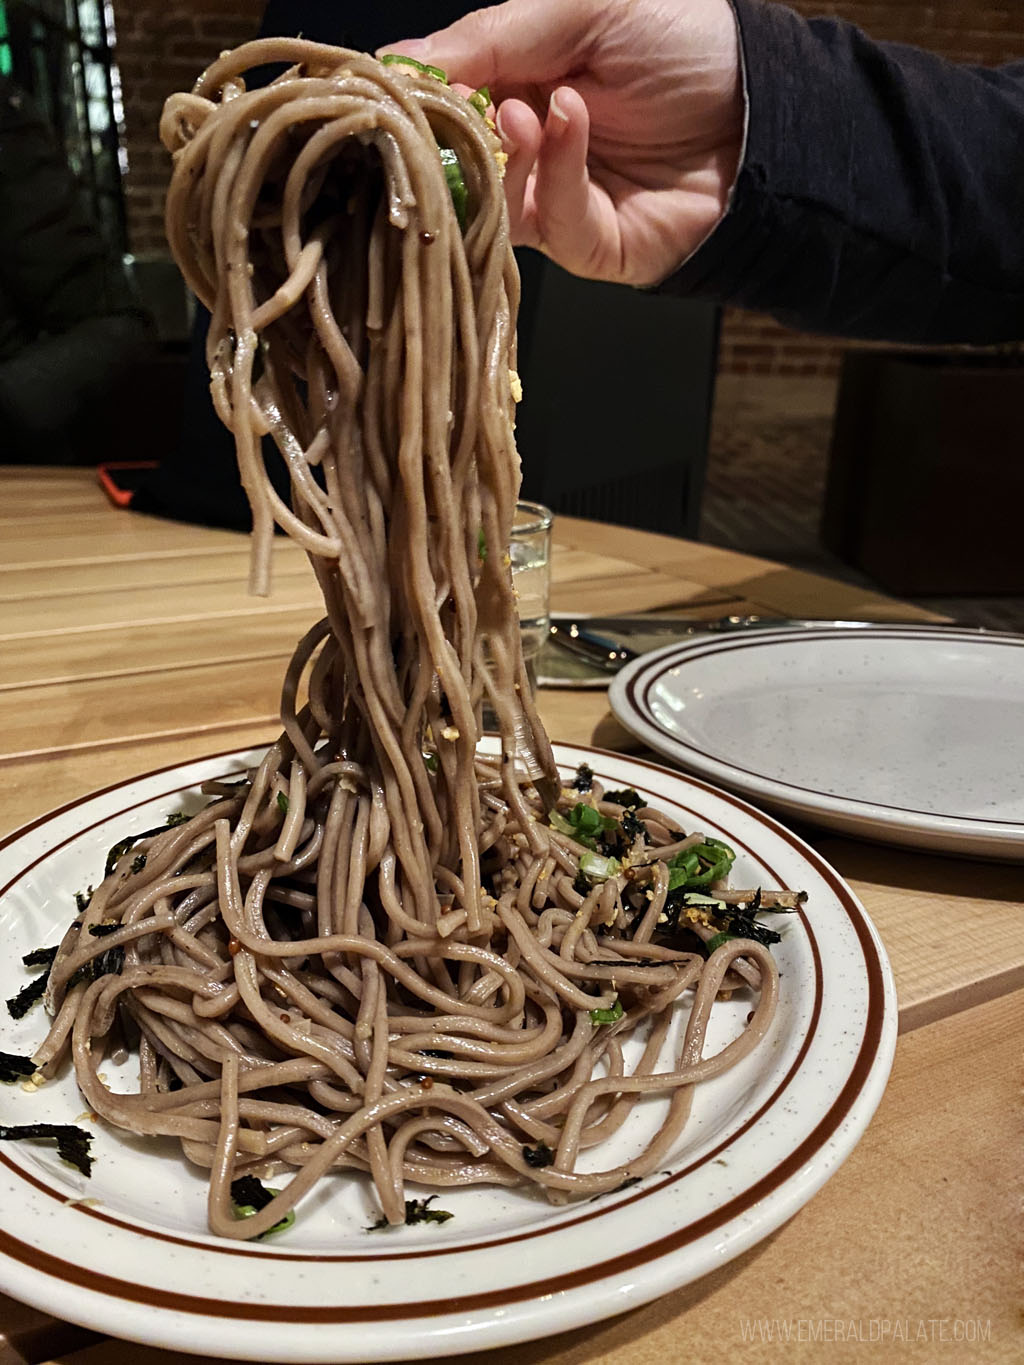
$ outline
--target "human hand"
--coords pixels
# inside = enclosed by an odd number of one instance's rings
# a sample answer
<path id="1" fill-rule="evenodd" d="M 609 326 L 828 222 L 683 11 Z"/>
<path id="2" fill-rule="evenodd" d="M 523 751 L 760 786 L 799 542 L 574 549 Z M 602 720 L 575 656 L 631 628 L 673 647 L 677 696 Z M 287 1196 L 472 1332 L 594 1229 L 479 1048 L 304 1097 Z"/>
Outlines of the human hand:
<path id="1" fill-rule="evenodd" d="M 426 39 L 391 44 L 388 48 L 444 68 L 451 81 L 489 88 L 497 109 L 497 124 L 508 158 L 505 181 L 513 242 L 538 248 L 574 274 L 636 285 L 653 284 L 666 276 L 702 242 L 724 213 L 739 161 L 744 122 L 736 23 L 728 0 L 510 0 L 496 7 L 478 11 Z"/>

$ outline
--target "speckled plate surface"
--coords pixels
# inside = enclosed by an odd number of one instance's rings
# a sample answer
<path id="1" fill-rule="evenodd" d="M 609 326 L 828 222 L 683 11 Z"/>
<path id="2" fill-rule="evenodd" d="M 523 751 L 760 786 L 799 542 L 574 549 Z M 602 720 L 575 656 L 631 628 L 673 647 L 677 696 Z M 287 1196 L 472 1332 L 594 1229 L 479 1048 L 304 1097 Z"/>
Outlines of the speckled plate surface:
<path id="1" fill-rule="evenodd" d="M 169 1142 L 130 1139 L 93 1120 L 95 1167 L 87 1181 L 46 1147 L 25 1142 L 0 1144 L 0 1290 L 107 1333 L 172 1348 L 261 1361 L 362 1362 L 440 1356 L 536 1338 L 623 1312 L 705 1274 L 759 1241 L 799 1210 L 852 1150 L 881 1098 L 895 1046 L 896 1010 L 891 974 L 877 934 L 850 890 L 824 861 L 776 821 L 724 792 L 647 763 L 592 749 L 555 746 L 565 773 L 586 760 L 605 784 L 641 789 L 681 826 L 727 839 L 737 850 L 734 883 L 805 889 L 809 897 L 802 912 L 774 920 L 785 932 L 775 951 L 782 975 L 780 1008 L 767 1038 L 750 1058 L 696 1090 L 692 1119 L 662 1169 L 636 1185 L 591 1201 L 555 1208 L 534 1193 L 473 1188 L 451 1190 L 438 1202 L 455 1216 L 445 1224 L 368 1233 L 377 1211 L 364 1179 L 340 1174 L 325 1180 L 303 1204 L 288 1235 L 260 1244 L 217 1242 L 205 1229 L 205 1182 Z M 27 981 L 19 955 L 57 939 L 74 912 L 73 893 L 98 879 L 107 847 L 128 833 L 152 827 L 174 810 L 199 808 L 198 782 L 247 766 L 255 756 L 235 753 L 156 772 L 77 802 L 15 834 L 0 847 L 0 929 L 7 947 L 0 968 L 5 999 Z M 83 1102 L 67 1073 L 32 1095 L 15 1086 L 0 1087 L 0 1122 L 82 1121 Z M 611 1165 L 642 1146 L 664 1101 L 652 1100 L 588 1161 Z M 751 1002 L 739 993 L 716 1006 L 706 1052 L 719 1049 L 741 1027 Z M 23 1021 L 0 1024 L 0 1050 L 31 1054 L 47 1024 L 38 1006 Z M 134 1085 L 134 1063 L 104 1068 L 113 1087 Z"/>
<path id="2" fill-rule="evenodd" d="M 894 625 L 856 629 L 765 629 L 743 636 L 698 636 L 647 655 L 627 666 L 614 680 L 609 695 L 613 711 L 625 726 L 675 763 L 785 814 L 881 841 L 975 856 L 1024 862 L 1024 635 Z"/>

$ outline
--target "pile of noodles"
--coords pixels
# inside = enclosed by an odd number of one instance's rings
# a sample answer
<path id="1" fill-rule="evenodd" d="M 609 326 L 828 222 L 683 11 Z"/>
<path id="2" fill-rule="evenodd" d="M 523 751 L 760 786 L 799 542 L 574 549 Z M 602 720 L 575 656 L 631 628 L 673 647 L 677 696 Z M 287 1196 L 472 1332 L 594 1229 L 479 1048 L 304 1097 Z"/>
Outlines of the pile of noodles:
<path id="1" fill-rule="evenodd" d="M 189 93 L 168 101 L 161 133 L 175 160 L 166 216 L 171 245 L 188 283 L 212 314 L 208 345 L 214 403 L 234 436 L 255 525 L 254 587 L 264 591 L 275 522 L 306 549 L 323 592 L 327 616 L 300 641 L 283 686 L 282 736 L 244 781 L 214 785 L 212 802 L 193 819 L 133 844 L 65 936 L 48 984 L 54 1025 L 36 1060 L 51 1071 L 68 1045 L 89 1107 L 121 1130 L 178 1137 L 187 1158 L 210 1170 L 209 1225 L 217 1235 L 248 1238 L 266 1232 L 329 1170 L 369 1171 L 386 1220 L 404 1221 L 404 1185 L 538 1184 L 554 1199 L 602 1192 L 662 1165 L 686 1120 L 694 1085 L 748 1054 L 771 1023 L 778 973 L 760 944 L 734 939 L 708 955 L 655 941 L 670 882 L 666 862 L 685 842 L 659 812 L 641 809 L 616 874 L 589 882 L 578 870 L 584 844 L 548 823 L 549 809 L 590 803 L 614 824 L 624 811 L 599 788 L 564 793 L 526 681 L 506 549 L 520 477 L 513 436 L 517 275 L 508 243 L 498 142 L 480 111 L 428 72 L 298 40 L 263 40 L 220 57 Z M 670 1096 L 664 1123 L 636 1158 L 599 1173 L 580 1173 L 577 1156 L 616 1131 L 645 1095 Z M 747 1028 L 713 1058 L 701 1058 L 710 1009 L 723 981 L 757 990 Z M 288 1171 L 280 1195 L 244 1223 L 233 1217 L 229 1186 L 239 1175 Z M 121 1026 L 139 1049 L 139 1091 L 113 1094 L 100 1075 Z M 276 496 L 260 447 L 268 434 L 290 477 L 291 506 Z M 657 1070 L 676 1003 L 688 992 L 689 1020 L 674 1059 Z M 477 754 L 483 700 L 497 716 L 501 749 L 492 759 Z M 456 206 L 438 148 L 452 149 L 466 202 Z M 244 72 L 273 62 L 281 73 L 266 88 L 246 90 Z M 639 1034 L 627 1069 L 623 1043 Z"/>

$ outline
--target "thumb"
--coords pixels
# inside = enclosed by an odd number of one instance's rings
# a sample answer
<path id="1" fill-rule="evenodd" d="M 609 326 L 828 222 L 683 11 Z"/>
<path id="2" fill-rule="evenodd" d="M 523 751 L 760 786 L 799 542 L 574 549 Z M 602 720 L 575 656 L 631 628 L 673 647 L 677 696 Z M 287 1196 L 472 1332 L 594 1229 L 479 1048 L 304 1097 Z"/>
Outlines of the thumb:
<path id="1" fill-rule="evenodd" d="M 472 13 L 448 27 L 422 39 L 412 39 L 391 44 L 377 53 L 395 52 L 444 69 L 449 79 L 474 87 L 492 86 L 500 93 L 505 86 L 556 80 L 573 70 L 586 50 L 594 24 L 591 4 L 566 4 L 559 0 L 516 0 Z"/>

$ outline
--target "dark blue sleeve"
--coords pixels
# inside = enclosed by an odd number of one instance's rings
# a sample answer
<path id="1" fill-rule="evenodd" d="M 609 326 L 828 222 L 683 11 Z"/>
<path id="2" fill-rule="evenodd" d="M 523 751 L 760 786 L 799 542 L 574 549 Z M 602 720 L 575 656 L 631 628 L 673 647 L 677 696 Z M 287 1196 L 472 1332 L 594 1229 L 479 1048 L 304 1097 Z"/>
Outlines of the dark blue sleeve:
<path id="1" fill-rule="evenodd" d="M 661 288 L 768 313 L 786 324 L 830 335 L 922 343 L 994 343 L 1024 338 L 1024 61 L 995 70 L 957 65 L 909 46 L 873 41 L 850 24 L 830 19 L 805 20 L 781 5 L 735 0 L 745 71 L 748 117 L 746 146 L 728 212 L 708 239 Z"/>

